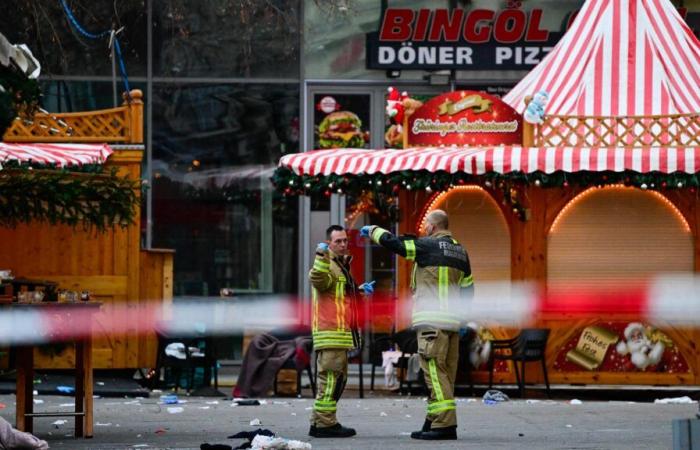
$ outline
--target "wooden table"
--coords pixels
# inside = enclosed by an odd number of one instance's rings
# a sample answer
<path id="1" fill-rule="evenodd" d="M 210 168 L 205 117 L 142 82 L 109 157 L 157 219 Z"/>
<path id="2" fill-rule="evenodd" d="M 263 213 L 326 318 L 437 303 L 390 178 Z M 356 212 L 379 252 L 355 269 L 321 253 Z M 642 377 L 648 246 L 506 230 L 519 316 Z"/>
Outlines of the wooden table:
<path id="1" fill-rule="evenodd" d="M 60 417 L 71 416 L 75 417 L 75 436 L 89 438 L 93 437 L 93 377 L 92 354 L 92 330 L 88 330 L 75 340 L 76 363 L 75 370 L 76 377 L 75 386 L 75 412 L 52 412 L 34 413 L 33 408 L 33 379 L 34 365 L 33 356 L 34 344 L 15 346 L 17 374 L 16 385 L 16 428 L 22 431 L 33 433 L 33 417 Z M 79 310 L 83 314 L 93 314 L 99 311 L 101 303 L 96 302 L 63 303 L 49 302 L 42 303 L 1 305 L 5 308 L 28 309 L 49 313 L 56 313 L 68 315 Z"/>

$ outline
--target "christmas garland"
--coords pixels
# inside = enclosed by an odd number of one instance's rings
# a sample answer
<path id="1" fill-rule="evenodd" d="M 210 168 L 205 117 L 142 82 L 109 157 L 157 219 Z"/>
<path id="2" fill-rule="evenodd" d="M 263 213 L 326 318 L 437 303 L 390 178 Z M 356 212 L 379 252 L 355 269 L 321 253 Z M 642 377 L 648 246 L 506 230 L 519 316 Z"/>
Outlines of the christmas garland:
<path id="1" fill-rule="evenodd" d="M 38 106 L 41 93 L 37 79 L 31 79 L 13 67 L 7 67 L 0 65 L 0 101 L 0 138 L 4 134 L 5 130 L 9 127 L 17 116 L 31 117 Z"/>
<path id="2" fill-rule="evenodd" d="M 596 172 L 586 171 L 571 173 L 560 171 L 549 174 L 542 172 L 527 173 L 516 171 L 505 174 L 490 172 L 480 175 L 474 175 L 461 172 L 456 173 L 419 171 L 404 171 L 380 174 L 300 176 L 285 167 L 278 167 L 270 180 L 283 196 L 347 194 L 359 196 L 366 192 L 373 192 L 376 196 L 396 195 L 401 190 L 411 191 L 422 190 L 429 193 L 443 191 L 459 185 L 475 184 L 503 192 L 503 200 L 522 221 L 526 219 L 526 210 L 519 200 L 518 188 L 529 186 L 545 188 L 558 188 L 572 186 L 588 187 L 592 186 L 623 185 L 642 189 L 661 190 L 689 188 L 692 193 L 700 186 L 700 178 L 697 173 L 692 174 L 679 172 L 669 174 L 658 172 L 641 173 L 632 171 L 617 172 L 609 171 Z"/>
<path id="3" fill-rule="evenodd" d="M 80 224 L 86 229 L 94 227 L 101 232 L 116 225 L 123 227 L 135 223 L 137 209 L 140 205 L 138 193 L 140 186 L 138 182 L 117 175 L 116 167 L 106 172 L 102 166 L 90 165 L 69 169 L 60 169 L 50 165 L 41 166 L 8 162 L 0 173 L 0 226 L 15 226 L 20 223 L 28 223 L 34 221 L 69 225 L 74 227 Z"/>

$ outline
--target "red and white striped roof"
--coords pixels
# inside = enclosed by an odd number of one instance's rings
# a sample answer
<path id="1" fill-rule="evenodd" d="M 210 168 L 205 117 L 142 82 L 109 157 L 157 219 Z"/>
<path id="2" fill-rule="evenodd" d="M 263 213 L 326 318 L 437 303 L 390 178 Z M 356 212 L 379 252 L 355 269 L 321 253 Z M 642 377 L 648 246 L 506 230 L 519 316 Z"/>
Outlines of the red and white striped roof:
<path id="1" fill-rule="evenodd" d="M 313 151 L 287 155 L 281 158 L 279 165 L 288 168 L 298 175 L 334 175 L 386 174 L 407 170 L 415 171 L 426 170 L 430 172 L 444 171 L 450 173 L 464 172 L 475 175 L 493 172 L 504 174 L 515 171 L 529 173 L 540 171 L 547 173 L 558 171 L 572 172 L 583 171 L 622 171 L 629 170 L 643 173 L 655 171 L 666 173 L 680 172 L 693 173 L 700 171 L 700 147 L 640 147 L 636 148 L 560 147 L 536 147 L 501 146 L 484 148 L 472 147 L 437 148 L 431 147 L 402 150 L 388 149 L 384 150 L 340 149 Z"/>
<path id="2" fill-rule="evenodd" d="M 6 143 L 0 142 L 0 164 L 10 160 L 16 160 L 22 162 L 30 161 L 41 164 L 54 164 L 62 167 L 87 164 L 102 164 L 114 151 L 106 144 L 44 144 Z"/>
<path id="3" fill-rule="evenodd" d="M 526 109 L 523 98 L 543 89 L 550 93 L 546 113 L 552 115 L 635 116 L 700 112 L 700 43 L 669 0 L 588 0 L 583 6 L 570 28 L 546 58 L 502 99 L 521 113 Z"/>

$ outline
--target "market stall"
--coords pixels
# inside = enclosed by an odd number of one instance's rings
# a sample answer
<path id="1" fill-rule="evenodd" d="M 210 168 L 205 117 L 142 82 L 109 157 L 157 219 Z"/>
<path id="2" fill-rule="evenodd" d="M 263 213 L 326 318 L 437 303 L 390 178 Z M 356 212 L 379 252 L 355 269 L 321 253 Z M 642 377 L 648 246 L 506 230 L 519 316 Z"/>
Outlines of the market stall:
<path id="1" fill-rule="evenodd" d="M 593 0 L 586 3 L 567 33 L 547 57 L 502 100 L 477 92 L 454 92 L 431 99 L 402 122 L 407 150 L 324 150 L 284 156 L 274 179 L 279 190 L 288 195 L 324 195 L 372 191 L 375 198 L 395 197 L 402 212 L 398 230 L 404 233 L 418 233 L 425 215 L 433 208 L 447 209 L 452 218 L 451 228 L 470 253 L 477 289 L 479 280 L 524 280 L 537 282 L 545 289 L 594 289 L 640 282 L 662 272 L 700 272 L 700 213 L 698 200 L 700 155 L 700 44 L 669 2 L 632 1 L 624 3 Z M 652 384 L 697 384 L 700 380 L 700 360 L 695 349 L 700 337 L 698 330 L 677 328 L 664 323 L 642 323 L 634 316 L 617 315 L 583 320 L 567 317 L 550 317 L 536 325 L 552 329 L 546 354 L 551 383 Z M 407 293 L 409 266 L 399 260 L 399 297 Z M 502 365 L 496 379 L 513 381 L 512 368 Z M 527 380 L 542 380 L 542 373 L 535 367 Z M 512 334 L 513 330 L 487 330 L 497 337 Z M 586 346 L 587 340 L 597 342 L 595 351 Z"/>
<path id="2" fill-rule="evenodd" d="M 140 211 L 142 143 L 143 139 L 142 92 L 135 89 L 126 95 L 123 106 L 106 110 L 60 114 L 38 113 L 30 119 L 16 119 L 5 133 L 0 148 L 0 201 L 0 241 L 4 250 L 0 253 L 0 268 L 10 270 L 17 277 L 56 283 L 57 288 L 71 292 L 89 292 L 91 299 L 102 303 L 101 312 L 95 315 L 93 357 L 95 368 L 131 368 L 155 366 L 157 342 L 154 334 L 123 333 L 113 336 L 110 312 L 115 305 L 125 305 L 137 316 L 141 307 L 170 302 L 172 297 L 172 253 L 167 251 L 141 250 L 141 222 Z M 72 347 L 60 344 L 36 350 L 34 358 L 35 368 L 66 368 L 74 365 L 75 357 Z M 7 365 L 7 360 L 0 359 L 0 364 Z"/>

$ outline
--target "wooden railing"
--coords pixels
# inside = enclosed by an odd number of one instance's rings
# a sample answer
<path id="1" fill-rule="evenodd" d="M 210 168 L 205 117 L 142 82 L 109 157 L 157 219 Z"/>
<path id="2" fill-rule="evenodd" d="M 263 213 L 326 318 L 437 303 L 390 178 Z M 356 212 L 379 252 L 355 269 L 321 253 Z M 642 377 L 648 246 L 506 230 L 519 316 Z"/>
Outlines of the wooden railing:
<path id="1" fill-rule="evenodd" d="M 128 97 L 125 93 L 123 106 L 109 109 L 93 111 L 69 113 L 37 113 L 31 120 L 20 118 L 15 119 L 11 126 L 7 129 L 3 137 L 3 142 L 31 142 L 52 143 L 65 142 L 86 143 L 90 142 L 111 143 L 143 143 L 143 110 L 142 91 L 133 89 Z"/>
<path id="2" fill-rule="evenodd" d="M 674 146 L 700 146 L 700 114 L 690 114 L 669 115 L 661 116 L 632 116 L 610 117 L 576 116 L 545 116 L 544 123 L 536 127 L 532 143 L 524 142 L 528 145 L 551 147 L 564 146 L 593 147 L 643 147 Z"/>

